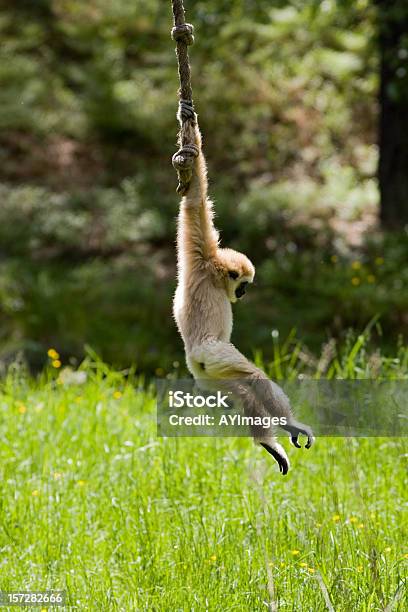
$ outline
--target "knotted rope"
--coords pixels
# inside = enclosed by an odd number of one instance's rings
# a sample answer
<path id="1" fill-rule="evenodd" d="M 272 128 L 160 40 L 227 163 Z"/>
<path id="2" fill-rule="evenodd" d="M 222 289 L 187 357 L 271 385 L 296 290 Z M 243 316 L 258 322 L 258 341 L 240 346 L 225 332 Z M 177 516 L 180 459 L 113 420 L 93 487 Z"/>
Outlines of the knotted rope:
<path id="1" fill-rule="evenodd" d="M 180 126 L 180 130 L 178 138 L 179 150 L 173 155 L 172 163 L 178 174 L 178 181 L 177 194 L 186 195 L 191 181 L 194 163 L 194 159 L 198 156 L 199 150 L 194 141 L 194 129 L 197 118 L 194 109 L 192 97 L 191 76 L 188 52 L 188 46 L 194 43 L 194 29 L 192 25 L 185 22 L 185 14 L 183 0 L 172 0 L 172 4 L 174 23 L 171 33 L 172 38 L 176 43 L 176 52 L 178 63 L 178 71 L 180 84 L 179 95 L 179 106 L 177 116 Z"/>

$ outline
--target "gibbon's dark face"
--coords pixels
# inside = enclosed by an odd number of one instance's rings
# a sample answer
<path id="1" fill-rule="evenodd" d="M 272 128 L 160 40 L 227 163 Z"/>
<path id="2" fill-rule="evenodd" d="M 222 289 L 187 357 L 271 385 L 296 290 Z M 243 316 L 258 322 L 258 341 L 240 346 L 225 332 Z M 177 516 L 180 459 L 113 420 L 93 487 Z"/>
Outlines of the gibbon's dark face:
<path id="1" fill-rule="evenodd" d="M 228 292 L 230 300 L 233 303 L 244 296 L 248 283 L 252 282 L 252 275 L 241 277 L 237 271 L 231 270 L 228 272 L 229 282 L 229 290 Z"/>
<path id="2" fill-rule="evenodd" d="M 246 286 L 248 283 L 248 281 L 244 281 L 239 284 L 235 291 L 235 294 L 238 299 L 242 297 L 245 294 L 246 290 Z"/>

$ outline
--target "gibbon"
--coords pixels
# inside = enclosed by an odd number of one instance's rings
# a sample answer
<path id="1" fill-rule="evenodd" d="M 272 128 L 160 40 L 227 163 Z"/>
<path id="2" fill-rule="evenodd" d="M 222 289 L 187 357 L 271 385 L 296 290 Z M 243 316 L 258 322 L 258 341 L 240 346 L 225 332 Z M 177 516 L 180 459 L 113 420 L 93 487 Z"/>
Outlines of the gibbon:
<path id="1" fill-rule="evenodd" d="M 212 203 L 207 194 L 208 187 L 206 163 L 202 150 L 201 136 L 197 121 L 192 121 L 186 129 L 191 129 L 190 141 L 195 143 L 198 153 L 194 161 L 191 183 L 181 202 L 178 218 L 177 241 L 178 284 L 174 298 L 173 313 L 184 343 L 188 368 L 197 381 L 213 381 L 233 390 L 243 402 L 246 413 L 259 416 L 271 415 L 286 418 L 286 425 L 282 427 L 289 432 L 293 445 L 299 448 L 298 435 L 303 433 L 307 438 L 306 448 L 310 448 L 314 440 L 311 429 L 295 420 L 291 410 L 289 400 L 281 388 L 267 377 L 265 373 L 248 360 L 230 343 L 233 321 L 231 304 L 242 298 L 248 285 L 254 281 L 255 269 L 250 260 L 243 254 L 228 248 L 220 248 L 218 231 L 214 228 Z M 284 449 L 277 441 L 272 430 L 253 430 L 252 434 L 256 443 L 264 447 L 276 460 L 283 475 L 289 470 L 289 460 Z"/>

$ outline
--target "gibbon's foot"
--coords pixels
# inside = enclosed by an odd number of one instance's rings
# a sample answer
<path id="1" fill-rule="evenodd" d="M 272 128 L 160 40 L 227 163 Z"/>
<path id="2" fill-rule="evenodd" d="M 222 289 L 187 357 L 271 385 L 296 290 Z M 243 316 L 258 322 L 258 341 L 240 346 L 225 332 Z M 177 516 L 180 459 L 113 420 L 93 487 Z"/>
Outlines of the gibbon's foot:
<path id="1" fill-rule="evenodd" d="M 279 465 L 279 469 L 282 475 L 286 475 L 288 471 L 289 467 L 289 462 L 287 458 L 284 453 L 283 449 L 279 450 L 275 447 L 275 448 L 266 443 L 260 442 L 260 445 L 266 449 L 273 457 Z"/>
<path id="2" fill-rule="evenodd" d="M 314 438 L 312 430 L 307 426 L 300 423 L 295 423 L 282 426 L 281 428 L 289 432 L 292 444 L 297 448 L 301 448 L 301 444 L 299 443 L 298 438 L 299 434 L 303 434 L 303 435 L 307 436 L 307 442 L 305 446 L 306 450 L 310 448 L 314 442 Z"/>

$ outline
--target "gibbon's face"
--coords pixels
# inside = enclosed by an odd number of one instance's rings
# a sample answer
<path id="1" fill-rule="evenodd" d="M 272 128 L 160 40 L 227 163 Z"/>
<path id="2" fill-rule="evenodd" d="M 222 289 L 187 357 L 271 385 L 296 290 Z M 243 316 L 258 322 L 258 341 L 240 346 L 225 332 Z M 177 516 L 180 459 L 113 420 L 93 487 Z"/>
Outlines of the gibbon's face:
<path id="1" fill-rule="evenodd" d="M 230 270 L 228 273 L 228 286 L 227 291 L 230 302 L 233 303 L 237 302 L 237 300 L 242 298 L 246 292 L 247 285 L 252 282 L 251 276 L 239 276 L 235 270 Z"/>
<path id="2" fill-rule="evenodd" d="M 220 249 L 219 255 L 222 262 L 226 277 L 226 289 L 229 301 L 232 303 L 236 302 L 244 296 L 248 284 L 252 283 L 255 275 L 255 268 L 248 258 L 244 255 L 230 249 Z"/>

